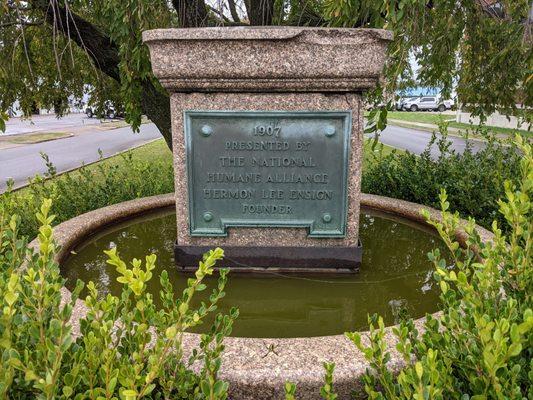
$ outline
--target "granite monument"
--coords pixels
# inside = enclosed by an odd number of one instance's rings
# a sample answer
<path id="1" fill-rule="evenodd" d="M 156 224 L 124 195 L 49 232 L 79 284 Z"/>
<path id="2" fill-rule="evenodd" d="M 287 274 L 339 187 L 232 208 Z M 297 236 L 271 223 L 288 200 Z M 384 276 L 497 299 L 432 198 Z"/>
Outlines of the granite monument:
<path id="1" fill-rule="evenodd" d="M 217 245 L 225 249 L 225 264 L 238 269 L 268 268 L 328 270 L 341 268 L 356 270 L 361 260 L 362 247 L 358 235 L 363 135 L 362 93 L 378 84 L 385 59 L 385 51 L 392 34 L 384 30 L 286 27 L 222 27 L 144 31 L 143 38 L 150 50 L 153 71 L 161 83 L 171 93 L 171 104 L 177 221 L 176 262 L 181 267 L 195 266 L 203 252 Z"/>

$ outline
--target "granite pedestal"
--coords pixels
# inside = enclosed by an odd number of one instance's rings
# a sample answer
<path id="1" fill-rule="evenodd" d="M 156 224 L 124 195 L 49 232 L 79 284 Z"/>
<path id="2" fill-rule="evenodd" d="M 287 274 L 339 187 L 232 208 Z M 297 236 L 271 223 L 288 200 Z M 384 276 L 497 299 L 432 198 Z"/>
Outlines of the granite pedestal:
<path id="1" fill-rule="evenodd" d="M 180 266 L 195 267 L 199 257 L 206 249 L 218 246 L 225 250 L 226 258 L 222 265 L 245 268 L 339 268 L 358 269 L 362 248 L 358 238 L 363 136 L 363 118 L 362 93 L 376 86 L 385 60 L 385 48 L 391 37 L 388 31 L 367 29 L 287 28 L 250 27 L 246 28 L 209 28 L 144 31 L 143 39 L 150 49 L 153 70 L 161 83 L 171 94 L 171 105 L 177 222 L 176 262 Z M 268 220 L 257 222 L 257 215 L 244 215 L 250 208 L 240 199 L 204 200 L 226 187 L 197 177 L 220 172 L 236 171 L 234 164 L 224 165 L 226 155 L 241 162 L 240 171 L 257 171 L 259 183 L 234 185 L 230 187 L 250 191 L 255 197 L 253 204 L 263 207 L 258 194 L 266 179 L 265 171 L 251 165 L 256 161 L 255 154 L 206 147 L 212 154 L 205 159 L 190 149 L 197 137 L 211 135 L 212 128 L 208 124 L 193 132 L 187 125 L 187 114 L 203 112 L 208 116 L 213 112 L 256 113 L 272 117 L 269 113 L 345 113 L 348 126 L 346 150 L 333 153 L 327 151 L 327 142 L 312 139 L 323 133 L 312 131 L 309 142 L 317 152 L 317 146 L 323 146 L 324 157 L 344 159 L 343 165 L 327 173 L 325 185 L 309 184 L 268 186 L 269 191 L 279 193 L 279 198 L 267 201 L 276 210 L 299 211 L 299 204 L 309 210 L 309 218 L 297 220 L 285 215 L 268 216 Z M 314 196 L 324 192 L 343 206 L 342 212 L 329 214 L 324 201 L 288 202 L 292 189 Z M 281 126 L 288 134 L 275 139 L 287 145 L 288 153 L 294 158 L 296 147 L 300 146 L 289 127 Z M 238 203 L 243 215 L 219 215 Z M 220 169 L 206 166 L 210 156 L 221 158 Z M 345 174 L 345 187 L 332 186 L 339 176 Z M 326 232 L 327 223 L 338 223 L 339 230 Z M 205 202 L 205 212 L 201 215 L 194 207 Z M 199 198 L 200 189 L 205 189 L 204 199 Z M 210 226 L 224 226 L 221 232 Z M 260 121 L 274 121 L 278 120 L 265 118 Z M 301 171 L 295 167 L 289 171 Z M 312 235 L 314 229 L 320 234 Z"/>

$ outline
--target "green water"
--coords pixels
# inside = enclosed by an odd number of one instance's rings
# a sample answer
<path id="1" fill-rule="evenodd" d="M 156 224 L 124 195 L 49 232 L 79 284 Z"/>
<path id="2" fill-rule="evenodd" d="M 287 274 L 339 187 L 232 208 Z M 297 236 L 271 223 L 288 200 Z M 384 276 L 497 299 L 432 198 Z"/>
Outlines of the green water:
<path id="1" fill-rule="evenodd" d="M 346 331 L 361 330 L 367 328 L 367 314 L 380 313 L 388 324 L 394 323 L 399 308 L 413 317 L 420 317 L 426 313 L 436 311 L 438 306 L 438 292 L 432 277 L 432 266 L 427 258 L 427 253 L 437 247 L 446 254 L 444 245 L 433 233 L 411 222 L 373 211 L 362 209 L 360 235 L 363 246 L 363 260 L 359 274 L 339 275 L 331 274 L 297 275 L 274 273 L 249 274 L 243 273 L 230 273 L 225 297 L 218 310 L 224 312 L 236 305 L 240 311 L 239 320 L 234 324 L 233 336 L 250 337 L 303 337 L 339 334 Z M 155 299 L 159 298 L 159 272 L 166 269 L 177 290 L 181 292 L 191 274 L 180 272 L 174 267 L 173 248 L 176 236 L 175 215 L 171 210 L 135 219 L 116 225 L 95 235 L 79 246 L 62 267 L 62 273 L 67 279 L 67 287 L 71 288 L 78 278 L 86 282 L 92 280 L 102 294 L 111 293 L 118 296 L 121 286 L 116 280 L 117 274 L 112 266 L 107 265 L 103 250 L 117 246 L 122 259 L 130 261 L 133 257 L 144 259 L 145 254 L 154 253 L 158 256 L 157 268 L 148 287 Z M 207 320 L 197 331 L 208 329 L 210 324 Z"/>

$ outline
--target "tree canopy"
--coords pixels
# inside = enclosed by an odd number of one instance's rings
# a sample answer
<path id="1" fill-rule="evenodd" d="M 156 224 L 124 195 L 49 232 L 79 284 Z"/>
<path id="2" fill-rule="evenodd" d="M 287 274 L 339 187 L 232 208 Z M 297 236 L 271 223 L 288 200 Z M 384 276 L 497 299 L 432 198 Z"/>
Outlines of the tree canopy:
<path id="1" fill-rule="evenodd" d="M 36 104 L 45 107 L 55 107 L 59 113 L 66 112 L 68 96 L 81 97 L 84 92 L 90 92 L 92 101 L 98 105 L 109 99 L 124 105 L 127 119 L 137 129 L 144 113 L 155 123 L 170 146 L 170 120 L 169 97 L 152 75 L 148 51 L 141 38 L 142 31 L 155 28 L 248 25 L 275 25 L 383 28 L 394 32 L 394 40 L 388 48 L 389 60 L 386 67 L 384 84 L 368 97 L 378 105 L 386 92 L 390 93 L 413 78 L 412 64 L 419 65 L 417 84 L 441 88 L 443 95 L 449 95 L 454 87 L 461 103 L 470 105 L 475 114 L 483 116 L 496 110 L 520 116 L 530 123 L 533 114 L 527 108 L 533 106 L 533 6 L 526 0 L 231 0 L 0 0 L 0 111 L 4 119 L 10 106 L 17 100 L 24 114 L 29 115 Z M 383 124 L 383 117 L 376 126 Z"/>

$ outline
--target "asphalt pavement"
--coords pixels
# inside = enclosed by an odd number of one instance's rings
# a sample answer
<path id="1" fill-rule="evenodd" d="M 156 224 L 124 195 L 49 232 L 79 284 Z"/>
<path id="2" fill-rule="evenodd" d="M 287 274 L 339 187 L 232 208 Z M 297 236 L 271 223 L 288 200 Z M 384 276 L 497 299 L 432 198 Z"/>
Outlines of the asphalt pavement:
<path id="1" fill-rule="evenodd" d="M 385 130 L 381 132 L 379 139 L 381 142 L 387 145 L 409 151 L 415 154 L 420 154 L 425 150 L 431 139 L 431 134 L 430 132 L 389 125 Z M 450 148 L 461 154 L 465 149 L 467 145 L 466 140 L 460 137 L 450 135 L 448 138 L 452 143 Z M 478 140 L 471 140 L 470 143 L 474 152 L 478 151 L 485 147 L 485 142 Z M 435 158 L 439 156 L 440 152 L 436 144 L 434 144 L 431 149 L 431 155 Z"/>
<path id="2" fill-rule="evenodd" d="M 141 125 L 140 133 L 133 133 L 130 127 L 118 128 L 104 131 L 96 130 L 67 138 L 4 149 L 0 149 L 0 193 L 6 190 L 6 181 L 11 177 L 15 182 L 15 188 L 25 185 L 29 177 L 45 173 L 47 168 L 39 152 L 46 153 L 59 172 L 67 171 L 98 160 L 100 156 L 98 150 L 102 151 L 104 157 L 108 157 L 120 152 L 140 145 L 161 137 L 159 132 L 155 125 L 150 123 Z"/>
<path id="3" fill-rule="evenodd" d="M 55 114 L 43 115 L 33 115 L 30 119 L 18 118 L 10 118 L 6 123 L 6 130 L 2 135 L 4 136 L 43 132 L 59 132 L 63 131 L 70 132 L 78 129 L 82 127 L 88 127 L 101 125 L 102 121 L 97 118 L 89 118 L 83 113 L 72 113 L 59 118 L 57 118 Z"/>

